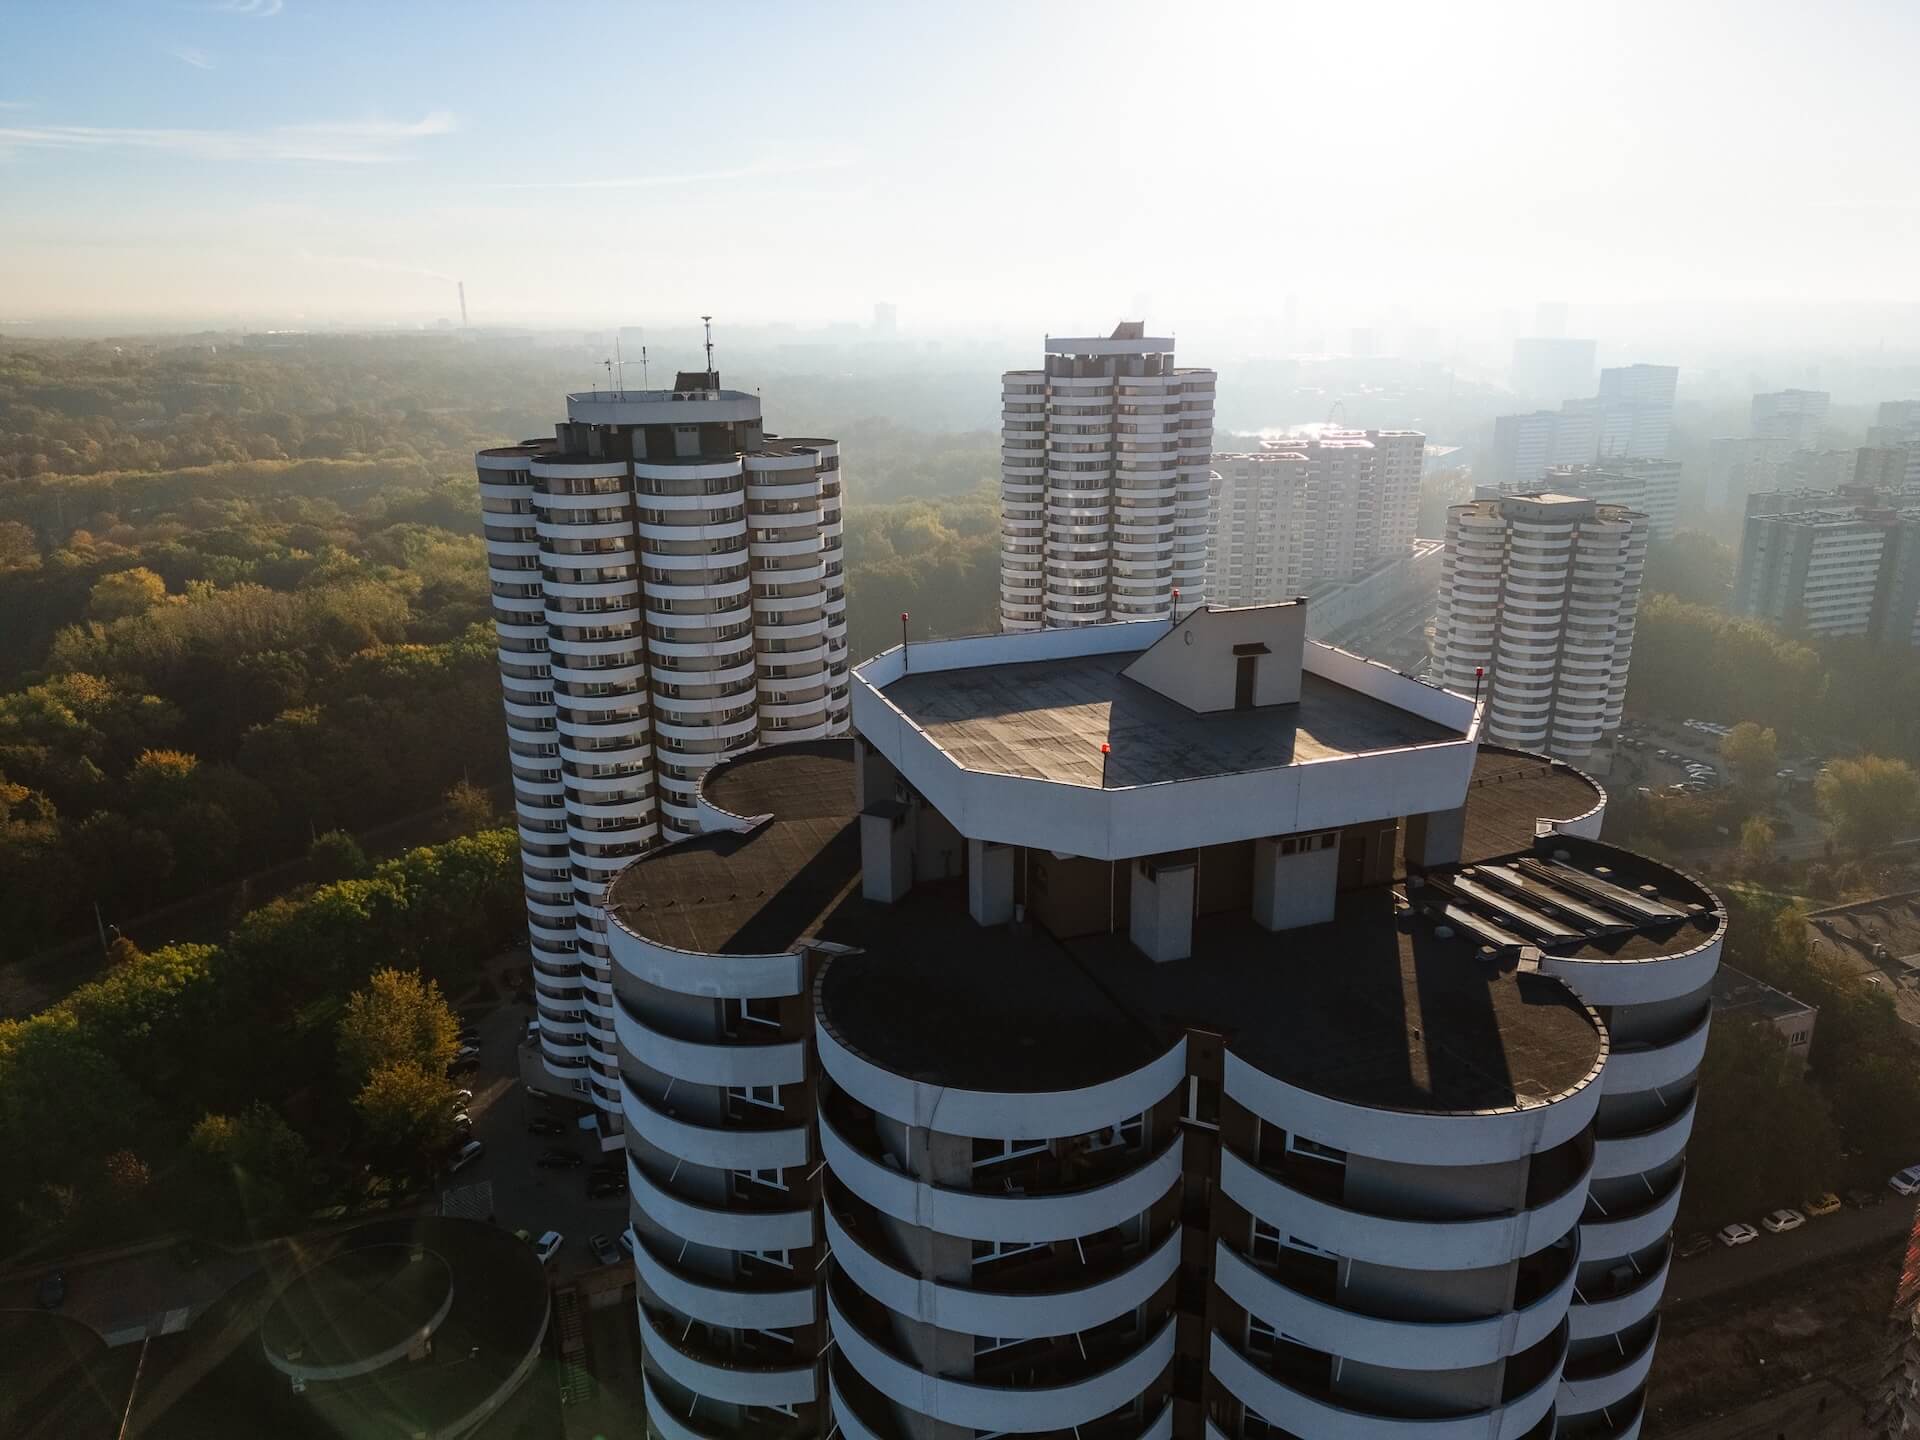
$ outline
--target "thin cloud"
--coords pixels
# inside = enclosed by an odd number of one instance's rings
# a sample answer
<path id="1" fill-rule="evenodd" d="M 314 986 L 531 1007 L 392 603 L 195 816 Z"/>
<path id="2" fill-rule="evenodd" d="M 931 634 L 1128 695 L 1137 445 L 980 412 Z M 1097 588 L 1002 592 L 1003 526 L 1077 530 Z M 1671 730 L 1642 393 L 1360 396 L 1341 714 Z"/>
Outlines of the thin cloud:
<path id="1" fill-rule="evenodd" d="M 215 68 L 215 62 L 204 51 L 188 46 L 173 46 L 162 49 L 164 54 L 192 67 L 203 70 L 211 70 Z"/>
<path id="2" fill-rule="evenodd" d="M 771 157 L 735 167 L 705 171 L 631 176 L 504 182 L 489 185 L 484 188 L 519 190 L 535 189 L 592 190 L 640 189 L 770 178 L 848 168 L 853 162 L 852 156 L 836 152 L 811 156 Z"/>
<path id="3" fill-rule="evenodd" d="M 450 133 L 456 126 L 447 112 L 432 112 L 413 122 L 367 121 L 329 122 L 271 127 L 258 131 L 53 125 L 0 127 L 0 152 L 10 148 L 76 151 L 127 149 L 167 153 L 208 160 L 292 161 L 349 164 L 377 164 L 395 162 L 409 142 Z"/>
<path id="4" fill-rule="evenodd" d="M 0 100 L 0 111 L 13 111 L 31 108 L 33 102 L 24 100 Z"/>
<path id="5" fill-rule="evenodd" d="M 254 18 L 268 18 L 278 15 L 284 9 L 284 0 L 213 0 L 205 9 L 212 12 Z"/>

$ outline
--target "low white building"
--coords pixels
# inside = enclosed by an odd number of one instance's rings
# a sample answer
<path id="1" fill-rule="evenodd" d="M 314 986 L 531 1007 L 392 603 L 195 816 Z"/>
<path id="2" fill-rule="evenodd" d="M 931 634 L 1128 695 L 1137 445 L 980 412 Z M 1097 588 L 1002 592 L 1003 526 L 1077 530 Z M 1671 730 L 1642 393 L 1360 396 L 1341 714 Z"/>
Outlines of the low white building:
<path id="1" fill-rule="evenodd" d="M 1725 911 L 1684 875 L 1597 842 L 1605 795 L 1581 774 L 1544 758 L 1483 747 L 1475 702 L 1306 639 L 1304 606 L 1289 604 L 1121 624 L 913 644 L 856 668 L 853 739 L 770 749 L 717 766 L 702 789 L 709 833 L 634 863 L 609 893 L 648 1422 L 666 1440 L 757 1434 L 978 1440 L 1004 1434 L 1255 1440 L 1281 1436 L 1467 1439 L 1639 1434 Z"/>

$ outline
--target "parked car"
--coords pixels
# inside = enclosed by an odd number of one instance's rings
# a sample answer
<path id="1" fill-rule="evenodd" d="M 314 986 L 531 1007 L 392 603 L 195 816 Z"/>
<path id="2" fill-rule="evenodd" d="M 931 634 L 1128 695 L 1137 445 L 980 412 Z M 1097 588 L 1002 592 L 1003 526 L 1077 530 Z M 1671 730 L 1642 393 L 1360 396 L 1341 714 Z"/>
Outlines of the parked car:
<path id="1" fill-rule="evenodd" d="M 1682 1259 L 1693 1258 L 1712 1249 L 1714 1242 L 1714 1236 L 1703 1231 L 1687 1237 L 1678 1242 L 1676 1248 L 1678 1257 Z"/>
<path id="2" fill-rule="evenodd" d="M 535 1255 L 543 1265 L 549 1263 L 564 1244 L 564 1238 L 561 1232 L 551 1230 L 541 1235 L 534 1243 Z"/>
<path id="3" fill-rule="evenodd" d="M 477 1027 L 469 1025 L 460 1029 L 457 1037 L 460 1042 L 477 1046 L 480 1042 L 480 1032 Z"/>
<path id="4" fill-rule="evenodd" d="M 454 1091 L 450 1098 L 450 1103 L 457 1109 L 465 1110 L 471 1105 L 475 1097 L 471 1089 L 462 1088 Z"/>
<path id="5" fill-rule="evenodd" d="M 1723 1227 L 1716 1235 L 1721 1245 L 1731 1248 L 1746 1244 L 1758 1237 L 1759 1232 L 1753 1225 L 1743 1222 L 1736 1222 Z"/>
<path id="6" fill-rule="evenodd" d="M 1904 1196 L 1920 1193 L 1920 1165 L 1907 1167 L 1890 1178 L 1888 1184 L 1895 1191 Z"/>
<path id="7" fill-rule="evenodd" d="M 48 1272 L 41 1277 L 36 1287 L 36 1302 L 41 1308 L 50 1310 L 59 1308 L 66 1298 L 67 1288 L 64 1271 L 54 1270 Z"/>
<path id="8" fill-rule="evenodd" d="M 454 1061 L 456 1065 L 465 1060 L 477 1060 L 479 1055 L 478 1047 L 472 1044 L 462 1044 L 455 1052 Z"/>
<path id="9" fill-rule="evenodd" d="M 1786 1233 L 1801 1227 L 1806 1223 L 1806 1216 L 1799 1211 L 1789 1208 L 1781 1208 L 1763 1217 L 1761 1224 L 1770 1233 L 1777 1234 Z"/>
<path id="10" fill-rule="evenodd" d="M 527 1132 L 534 1135 L 547 1136 L 555 1136 L 564 1134 L 567 1128 L 559 1121 L 547 1116 L 534 1116 L 527 1122 Z"/>
<path id="11" fill-rule="evenodd" d="M 550 1169 L 577 1168 L 584 1164 L 583 1157 L 576 1152 L 555 1147 L 547 1149 L 534 1161 L 538 1167 Z"/>
<path id="12" fill-rule="evenodd" d="M 600 1172 L 590 1176 L 587 1185 L 588 1198 L 598 1199 L 607 1198 L 626 1194 L 628 1189 L 627 1178 L 622 1174 Z"/>
<path id="13" fill-rule="evenodd" d="M 475 1161 L 484 1153 L 485 1147 L 482 1141 L 470 1139 L 461 1145 L 454 1154 L 447 1167 L 447 1174 L 455 1174 Z"/>
<path id="14" fill-rule="evenodd" d="M 1817 1218 L 1836 1213 L 1841 1207 L 1841 1199 L 1833 1192 L 1825 1192 L 1814 1197 L 1805 1203 L 1805 1212 L 1809 1218 Z"/>
<path id="15" fill-rule="evenodd" d="M 598 1263 L 602 1265 L 613 1265 L 621 1262 L 621 1252 L 605 1234 L 595 1234 L 590 1238 L 589 1247 Z"/>
<path id="16" fill-rule="evenodd" d="M 470 1133 L 472 1126 L 471 1116 L 463 1110 L 454 1113 L 450 1118 L 450 1125 L 457 1132 Z"/>
<path id="17" fill-rule="evenodd" d="M 1863 1209 L 1879 1205 L 1885 1197 L 1879 1192 L 1856 1187 L 1845 1192 L 1844 1201 L 1850 1208 Z"/>

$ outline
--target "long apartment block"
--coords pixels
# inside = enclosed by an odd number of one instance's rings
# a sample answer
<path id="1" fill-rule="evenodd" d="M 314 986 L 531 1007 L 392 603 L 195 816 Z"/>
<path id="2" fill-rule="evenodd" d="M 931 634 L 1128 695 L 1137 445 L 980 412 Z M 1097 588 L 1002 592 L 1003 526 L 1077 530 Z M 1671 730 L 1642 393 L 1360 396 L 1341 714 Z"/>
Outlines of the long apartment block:
<path id="1" fill-rule="evenodd" d="M 1007 372 L 1003 377 L 1001 628 L 1008 632 L 1172 615 L 1177 591 L 1183 606 L 1203 600 L 1209 536 L 1210 470 L 1216 375 L 1212 370 L 1175 366 L 1173 338 L 1146 336 L 1141 322 L 1125 322 L 1108 337 L 1047 338 L 1043 369 Z"/>
<path id="2" fill-rule="evenodd" d="M 854 670 L 852 737 L 763 750 L 713 767 L 699 794 L 706 834 L 635 861 L 607 892 L 648 1422 L 663 1440 L 845 1436 L 852 1440 L 1172 1440 L 1630 1438 L 1639 1435 L 1726 912 L 1689 876 L 1598 841 L 1605 793 L 1564 763 L 1483 745 L 1474 701 L 1305 639 L 1300 603 L 896 647 Z"/>
<path id="3" fill-rule="evenodd" d="M 839 460 L 834 441 L 765 435 L 758 395 L 721 388 L 717 372 L 682 373 L 671 390 L 576 393 L 553 439 L 482 451 L 477 460 L 544 1064 L 551 1077 L 596 1104 L 610 1145 L 624 1113 L 615 1048 L 613 970 L 600 899 L 607 883 L 640 852 L 698 832 L 700 781 L 715 763 L 754 746 L 846 734 L 850 722 Z"/>

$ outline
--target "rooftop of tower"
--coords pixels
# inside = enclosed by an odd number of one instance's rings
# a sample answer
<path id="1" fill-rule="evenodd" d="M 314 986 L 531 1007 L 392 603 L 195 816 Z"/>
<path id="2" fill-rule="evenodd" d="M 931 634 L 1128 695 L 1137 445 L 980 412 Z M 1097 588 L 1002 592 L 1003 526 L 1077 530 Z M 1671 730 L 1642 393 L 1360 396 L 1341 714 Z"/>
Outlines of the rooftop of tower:
<path id="1" fill-rule="evenodd" d="M 702 791 L 708 803 L 742 818 L 748 830 L 702 835 L 635 862 L 612 882 L 605 907 L 616 924 L 646 941 L 700 954 L 772 954 L 815 942 L 835 947 L 818 985 L 822 1018 L 842 1043 L 886 1067 L 961 1088 L 1047 1090 L 1088 1086 L 1144 1065 L 1189 1026 L 1228 1034 L 1237 1053 L 1286 1081 L 1357 1104 L 1426 1111 L 1489 1110 L 1530 1104 L 1584 1085 L 1602 1056 L 1603 1029 L 1566 986 L 1527 964 L 1522 939 L 1555 956 L 1629 961 L 1685 952 L 1709 941 L 1724 917 L 1709 893 L 1681 874 L 1628 853 L 1558 834 L 1535 843 L 1538 819 L 1576 819 L 1598 803 L 1593 782 L 1542 758 L 1490 747 L 1481 752 L 1469 791 L 1462 863 L 1345 894 L 1332 922 L 1277 932 L 1260 929 L 1239 909 L 1199 917 L 1190 959 L 1155 964 L 1133 946 L 1125 930 L 1059 939 L 1033 921 L 983 929 L 969 918 L 964 879 L 924 882 L 891 906 L 863 899 L 853 742 L 825 741 L 770 748 L 715 766 Z M 1551 944 L 1525 924 L 1582 914 L 1588 917 Z"/>

